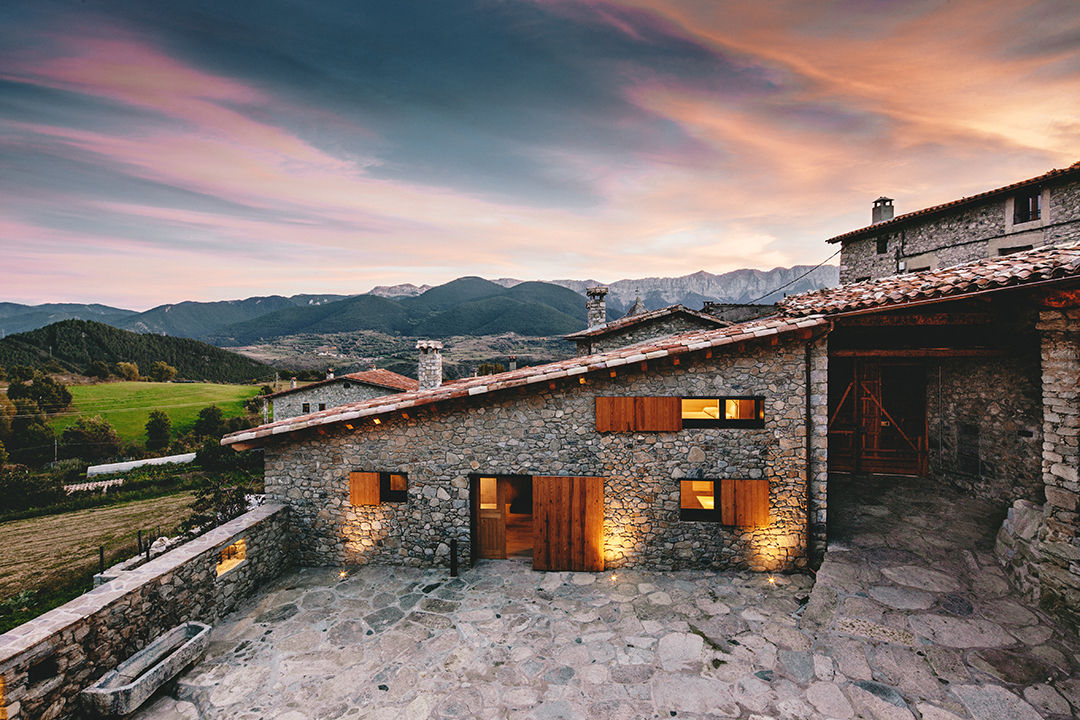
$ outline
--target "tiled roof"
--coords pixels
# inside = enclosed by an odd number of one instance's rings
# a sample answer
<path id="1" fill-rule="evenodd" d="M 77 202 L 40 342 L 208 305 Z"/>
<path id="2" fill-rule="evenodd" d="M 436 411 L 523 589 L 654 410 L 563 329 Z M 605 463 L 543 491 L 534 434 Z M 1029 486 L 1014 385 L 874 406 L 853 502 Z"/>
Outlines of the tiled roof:
<path id="1" fill-rule="evenodd" d="M 916 301 L 942 298 L 1066 277 L 1080 277 L 1080 243 L 1075 242 L 1056 247 L 1043 247 L 999 257 L 988 258 L 948 267 L 880 278 L 786 297 L 779 304 L 782 315 L 793 317 L 820 314 L 833 314 L 863 309 L 898 305 Z"/>
<path id="2" fill-rule="evenodd" d="M 265 396 L 271 398 L 283 396 L 291 393 L 337 382 L 349 380 L 401 392 L 418 389 L 418 381 L 385 369 L 372 369 L 372 370 L 350 373 L 321 381 L 281 391 Z"/>
<path id="3" fill-rule="evenodd" d="M 220 441 L 225 445 L 257 441 L 305 429 L 385 414 L 431 404 L 558 380 L 697 351 L 755 341 L 815 328 L 828 323 L 822 317 L 773 318 L 661 338 L 637 345 L 598 354 L 577 357 L 543 365 L 528 367 L 492 375 L 470 378 L 428 390 L 417 390 L 344 405 L 323 411 L 288 419 L 227 435 Z"/>
<path id="4" fill-rule="evenodd" d="M 691 310 L 681 305 L 677 304 L 668 307 L 633 315 L 628 315 L 616 320 L 567 335 L 565 339 L 573 340 L 604 335 L 658 319 L 677 314 L 686 314 L 714 324 L 718 327 L 724 327 L 729 323 L 706 313 Z"/>
<path id="5" fill-rule="evenodd" d="M 987 200 L 999 195 L 1007 194 L 1023 188 L 1039 184 L 1045 181 L 1075 174 L 1080 176 L 1080 161 L 1067 168 L 1052 170 L 1042 175 L 971 196 L 897 216 L 890 220 L 848 232 L 828 239 L 827 243 L 834 243 L 866 236 L 878 234 L 883 228 L 887 230 L 893 229 L 909 220 L 945 212 Z"/>

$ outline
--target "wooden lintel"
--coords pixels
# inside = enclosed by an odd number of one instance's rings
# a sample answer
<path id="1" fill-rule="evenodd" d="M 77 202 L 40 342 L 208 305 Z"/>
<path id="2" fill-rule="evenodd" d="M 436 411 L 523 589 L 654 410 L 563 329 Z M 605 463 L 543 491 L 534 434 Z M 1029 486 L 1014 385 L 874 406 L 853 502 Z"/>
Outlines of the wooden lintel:
<path id="1" fill-rule="evenodd" d="M 257 445 L 253 443 L 241 442 L 236 443 L 232 443 L 230 446 L 233 450 L 238 451 L 245 451 L 257 447 Z"/>
<path id="2" fill-rule="evenodd" d="M 930 312 L 926 313 L 895 314 L 883 313 L 872 315 L 862 315 L 842 318 L 840 322 L 844 327 L 889 327 L 912 326 L 954 326 L 987 325 L 993 323 L 993 317 L 990 313 L 980 312 Z"/>
<path id="3" fill-rule="evenodd" d="M 914 348 L 910 349 L 840 349 L 830 350 L 830 357 L 866 357 L 889 358 L 938 358 L 961 357 L 992 357 L 1004 355 L 1005 351 L 995 348 Z"/>

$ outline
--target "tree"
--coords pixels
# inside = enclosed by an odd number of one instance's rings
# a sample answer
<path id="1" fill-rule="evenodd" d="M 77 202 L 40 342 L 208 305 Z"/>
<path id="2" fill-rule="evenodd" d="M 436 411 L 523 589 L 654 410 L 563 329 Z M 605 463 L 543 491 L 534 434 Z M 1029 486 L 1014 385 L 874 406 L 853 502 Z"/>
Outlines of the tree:
<path id="1" fill-rule="evenodd" d="M 104 380 L 108 378 L 112 374 L 107 363 L 101 360 L 95 360 L 90 365 L 87 372 L 89 376 Z"/>
<path id="2" fill-rule="evenodd" d="M 149 377 L 153 380 L 159 382 L 167 382 L 173 380 L 177 375 L 177 369 L 163 361 L 157 361 L 153 363 L 149 372 Z"/>
<path id="3" fill-rule="evenodd" d="M 171 438 L 171 420 L 165 412 L 160 410 L 155 410 L 150 413 L 145 429 L 147 434 L 146 446 L 148 450 L 159 450 L 168 446 Z"/>
<path id="4" fill-rule="evenodd" d="M 13 402 L 5 395 L 0 394 L 0 440 L 10 437 L 12 427 L 12 423 L 17 411 Z"/>
<path id="5" fill-rule="evenodd" d="M 22 382 L 13 382 L 8 388 L 7 395 L 11 400 L 23 399 L 32 400 L 42 412 L 53 413 L 62 410 L 70 405 L 72 397 L 66 386 L 50 377 L 39 372 L 30 383 Z"/>
<path id="6" fill-rule="evenodd" d="M 246 512 L 247 508 L 246 494 L 247 490 L 247 480 L 242 473 L 226 473 L 210 478 L 206 484 L 195 491 L 195 500 L 191 507 L 192 515 L 182 524 L 187 531 L 197 528 L 204 532 Z"/>
<path id="7" fill-rule="evenodd" d="M 222 410 L 215 405 L 210 405 L 200 410 L 196 420 L 192 429 L 192 433 L 197 437 L 203 437 L 220 436 L 222 432 L 224 420 Z"/>
<path id="8" fill-rule="evenodd" d="M 39 466 L 53 459 L 55 435 L 51 427 L 46 424 L 44 416 L 32 401 L 19 400 L 15 403 L 18 413 L 12 423 L 12 430 L 7 447 L 13 461 L 28 465 Z"/>
<path id="9" fill-rule="evenodd" d="M 120 449 L 122 441 L 110 423 L 99 416 L 89 418 L 84 416 L 79 418 L 74 424 L 64 429 L 61 440 L 64 457 L 80 458 L 88 460 L 102 460 L 116 456 Z"/>
<path id="10" fill-rule="evenodd" d="M 0 497 L 4 497 L 4 511 L 18 511 L 52 504 L 61 500 L 66 496 L 59 479 L 51 474 L 41 473 L 30 474 L 25 468 L 0 469 Z"/>
<path id="11" fill-rule="evenodd" d="M 35 377 L 35 370 L 28 366 L 13 366 L 8 372 L 8 377 L 11 382 L 29 382 Z"/>
<path id="12" fill-rule="evenodd" d="M 7 464 L 9 457 L 4 445 L 1 441 L 0 443 L 0 472 L 2 472 L 3 466 Z"/>
<path id="13" fill-rule="evenodd" d="M 121 361 L 116 363 L 115 369 L 116 375 L 125 380 L 136 381 L 140 379 L 138 363 Z"/>

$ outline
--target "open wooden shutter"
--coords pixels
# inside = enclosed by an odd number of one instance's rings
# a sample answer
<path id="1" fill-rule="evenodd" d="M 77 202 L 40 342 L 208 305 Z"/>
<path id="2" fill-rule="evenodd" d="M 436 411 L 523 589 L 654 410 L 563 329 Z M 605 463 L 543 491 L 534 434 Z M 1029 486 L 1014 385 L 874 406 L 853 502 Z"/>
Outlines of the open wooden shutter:
<path id="1" fill-rule="evenodd" d="M 555 477 L 533 476 L 533 568 L 538 570 L 581 571 L 601 571 L 604 567 L 603 542 L 603 477 Z"/>
<path id="2" fill-rule="evenodd" d="M 741 527 L 757 527 L 767 525 L 769 521 L 769 485 L 767 479 L 724 479 L 720 481 L 721 487 L 720 497 L 721 505 L 721 522 L 726 525 Z"/>
<path id="3" fill-rule="evenodd" d="M 681 408 L 681 399 L 677 397 L 599 397 L 595 398 L 596 408 L 596 428 L 598 432 L 648 431 L 653 432 L 677 431 L 682 429 Z"/>
<path id="4" fill-rule="evenodd" d="M 376 472 L 349 472 L 349 495 L 350 503 L 355 506 L 366 505 L 380 505 L 380 474 Z"/>

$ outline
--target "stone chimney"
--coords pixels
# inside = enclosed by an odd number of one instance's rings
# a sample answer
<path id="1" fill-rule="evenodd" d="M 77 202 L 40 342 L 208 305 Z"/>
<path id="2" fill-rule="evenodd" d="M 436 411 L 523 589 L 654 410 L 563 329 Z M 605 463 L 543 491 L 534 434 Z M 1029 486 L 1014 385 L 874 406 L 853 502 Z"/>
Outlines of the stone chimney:
<path id="1" fill-rule="evenodd" d="M 509 363 L 508 368 L 512 371 L 517 369 L 517 356 L 512 354 L 509 358 Z"/>
<path id="2" fill-rule="evenodd" d="M 296 389 L 297 387 L 297 379 L 296 377 L 292 377 L 290 383 L 290 389 Z"/>
<path id="3" fill-rule="evenodd" d="M 331 367 L 327 372 L 326 377 L 327 380 L 331 380 L 334 379 L 334 371 Z"/>
<path id="4" fill-rule="evenodd" d="M 442 383 L 442 361 L 441 350 L 444 346 L 440 341 L 424 340 L 419 340 L 415 346 L 420 352 L 419 356 L 418 373 L 419 389 L 424 390 L 439 387 Z"/>
<path id="5" fill-rule="evenodd" d="M 872 215 L 872 224 L 876 224 L 894 219 L 894 214 L 893 199 L 882 196 L 873 202 Z"/>
<path id="6" fill-rule="evenodd" d="M 605 296 L 609 292 L 609 288 L 605 286 L 596 286 L 585 289 L 588 298 L 587 305 L 587 319 L 588 327 L 594 327 L 606 323 L 606 303 Z"/>

